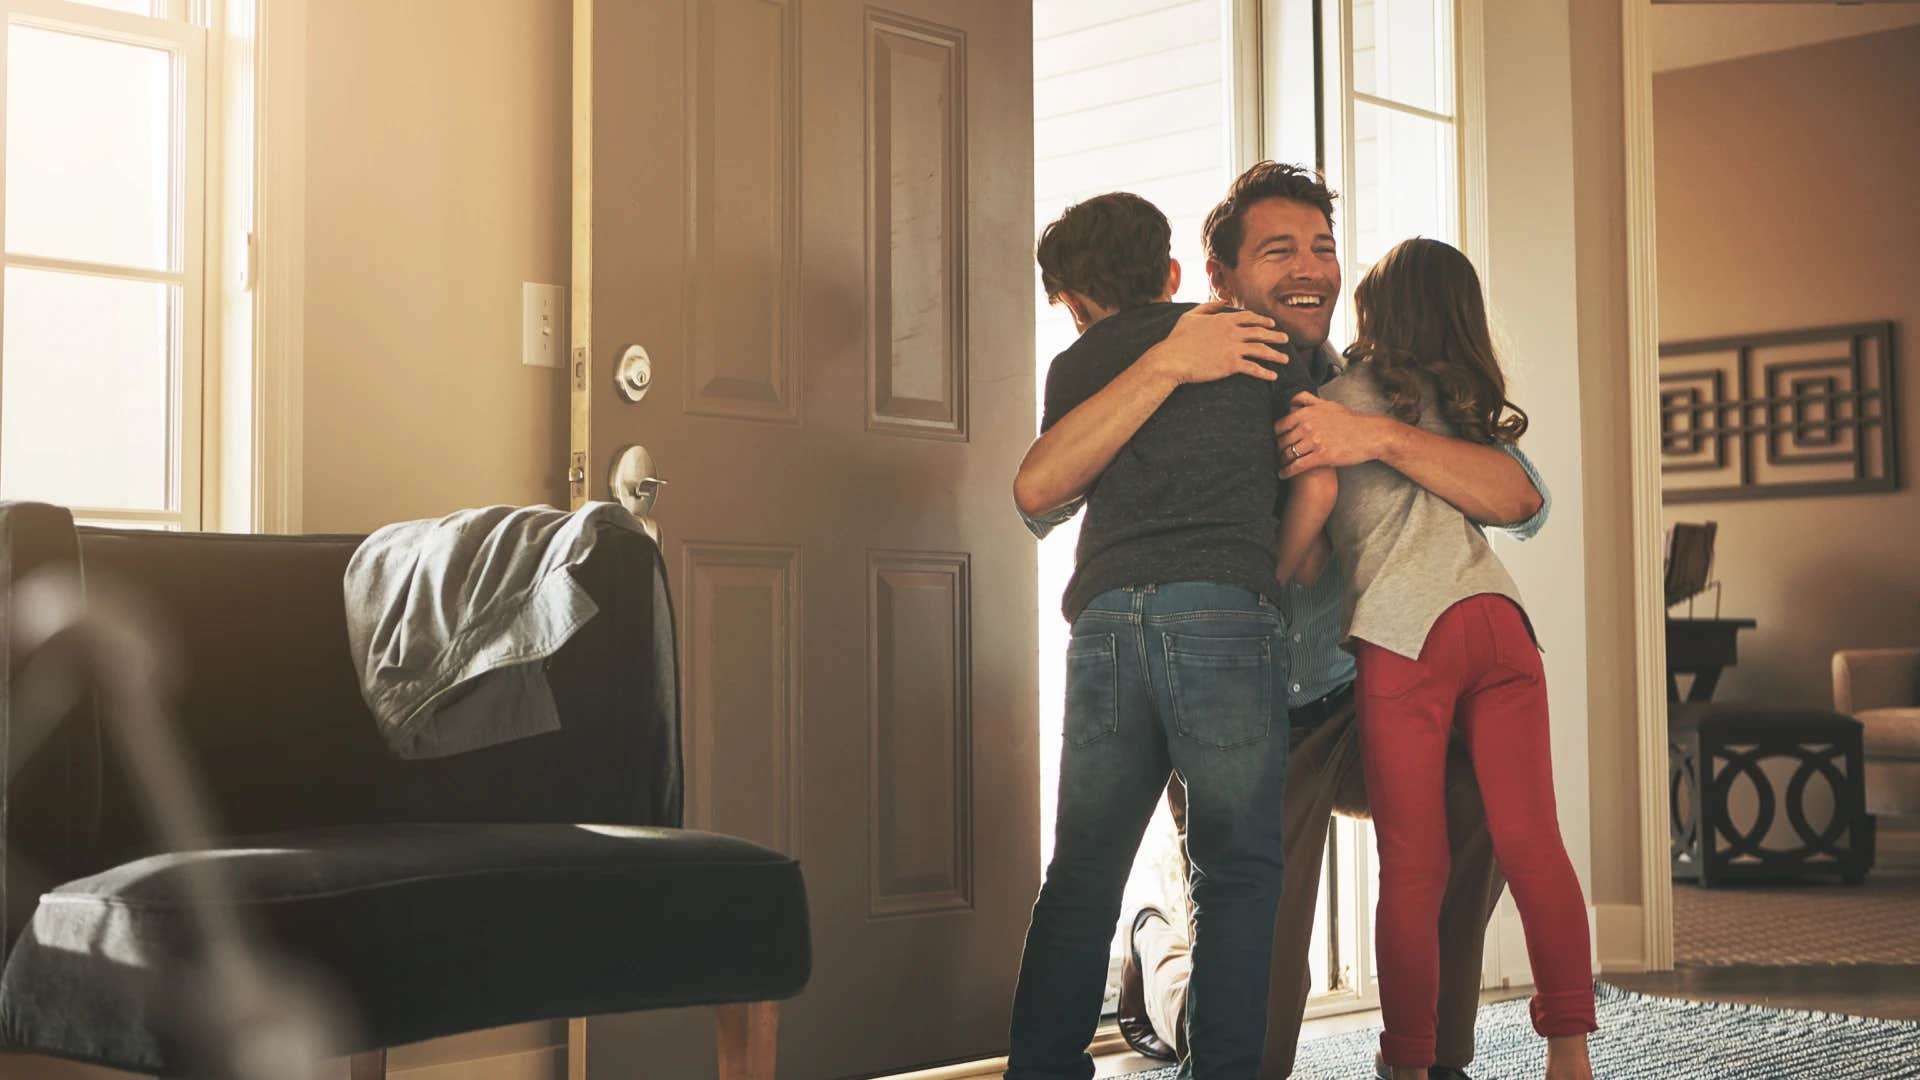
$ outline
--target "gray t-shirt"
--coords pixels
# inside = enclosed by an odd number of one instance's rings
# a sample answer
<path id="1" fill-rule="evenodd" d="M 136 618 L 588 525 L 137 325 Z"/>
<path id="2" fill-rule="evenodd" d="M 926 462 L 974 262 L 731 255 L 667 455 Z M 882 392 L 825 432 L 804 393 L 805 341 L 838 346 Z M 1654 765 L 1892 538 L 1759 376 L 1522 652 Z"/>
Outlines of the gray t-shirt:
<path id="1" fill-rule="evenodd" d="M 1063 595 L 1063 613 L 1071 623 L 1095 596 L 1118 587 L 1194 581 L 1240 586 L 1279 601 L 1279 585 L 1275 578 L 1275 510 L 1282 490 L 1273 421 L 1286 411 L 1294 393 L 1314 389 L 1312 352 L 1303 349 L 1288 363 L 1267 363 L 1279 378 L 1271 383 L 1244 374 L 1176 389 L 1127 442 L 1092 486 L 1076 552 L 1076 570 Z M 1046 378 L 1043 431 L 1099 391 L 1169 333 L 1193 304 L 1156 303 L 1122 311 L 1099 321 L 1053 361 Z"/>
<path id="2" fill-rule="evenodd" d="M 1478 527 L 1456 508 L 1384 463 L 1370 462 L 1339 469 L 1339 494 L 1328 524 L 1328 533 L 1346 580 L 1346 640 L 1360 639 L 1417 661 L 1432 625 L 1453 604 L 1479 594 L 1505 595 L 1524 610 L 1518 588 Z M 1388 415 L 1388 399 L 1366 363 L 1354 363 L 1320 390 L 1320 396 L 1364 414 Z M 1434 405 L 1436 395 L 1430 380 L 1423 385 L 1419 428 L 1442 436 L 1458 436 Z"/>

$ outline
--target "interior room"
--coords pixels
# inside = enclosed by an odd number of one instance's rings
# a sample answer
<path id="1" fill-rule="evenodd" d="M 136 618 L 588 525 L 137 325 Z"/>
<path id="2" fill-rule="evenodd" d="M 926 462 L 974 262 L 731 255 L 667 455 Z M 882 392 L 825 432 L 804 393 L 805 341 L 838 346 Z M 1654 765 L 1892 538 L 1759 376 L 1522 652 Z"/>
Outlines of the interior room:
<path id="1" fill-rule="evenodd" d="M 1810 11 L 1776 35 L 1730 33 L 1724 19 L 1677 24 L 1656 53 L 1654 92 L 1662 414 L 1673 418 L 1662 454 L 1665 525 L 1714 529 L 1704 588 L 1670 613 L 1668 664 L 1685 699 L 1736 711 L 1756 702 L 1858 718 L 1865 810 L 1874 817 L 1871 868 L 1775 884 L 1703 883 L 1700 873 L 1676 869 L 1674 955 L 1684 978 L 1873 992 L 1884 1015 L 1907 1015 L 1916 959 L 1915 850 L 1905 727 L 1915 705 L 1896 685 L 1920 619 L 1913 584 L 1893 556 L 1916 508 L 1900 476 L 1912 475 L 1911 439 L 1898 429 L 1914 403 L 1912 382 L 1894 381 L 1894 363 L 1913 305 L 1904 249 L 1913 234 L 1901 192 L 1914 132 L 1896 103 L 1920 95 L 1910 58 L 1920 49 L 1920 12 L 1895 8 L 1877 23 Z M 1815 358 L 1841 358 L 1833 371 L 1851 376 L 1855 354 L 1862 372 L 1836 417 L 1865 420 L 1860 442 L 1818 451 L 1786 432 L 1763 453 L 1757 432 L 1750 464 L 1735 439 L 1714 467 L 1708 445 L 1694 441 L 1720 418 L 1750 424 L 1760 413 L 1696 413 L 1694 393 L 1718 382 L 1727 400 L 1794 397 Z M 1800 848 L 1783 799 L 1773 822 L 1763 822 L 1751 778 L 1729 781 L 1723 845 L 1743 859 L 1740 837 L 1752 836 L 1759 852 Z M 1810 828 L 1825 833 L 1838 791 L 1805 781 Z M 1802 757 L 1768 754 L 1757 761 L 1775 791 L 1787 794 Z M 1874 676 L 1890 668 L 1896 684 L 1883 691 Z M 1677 781 L 1681 806 L 1692 784 Z"/>
<path id="2" fill-rule="evenodd" d="M 1920 1077 L 1920 509 L 1911 372 L 1920 128 L 1920 5 L 1769 0 L 1 0 L 0 343 L 0 1079 L 953 1080 L 1061 1077 Z M 1379 729 L 1440 683 L 1429 627 L 1457 626 L 1492 685 L 1525 684 L 1524 738 L 1488 737 L 1467 697 L 1445 699 L 1426 769 L 1388 765 Z M 1258 580 L 1156 569 L 1095 573 L 1122 500 L 1190 567 L 1228 472 L 1248 498 Z M 1414 251 L 1445 260 L 1468 297 L 1440 347 L 1391 345 L 1386 296 Z M 1227 425 L 1173 422 L 1186 402 L 1272 376 L 1314 389 L 1254 410 L 1252 466 L 1213 456 Z M 1368 609 L 1355 571 L 1386 529 L 1418 588 Z M 1151 265 L 1110 294 L 1122 229 L 1067 224 L 1094 205 L 1144 221 Z M 1117 357 L 1077 399 L 1055 386 L 1100 349 Z M 1418 618 L 1411 643 L 1384 648 L 1364 619 Z M 1206 733 L 1234 699 L 1255 733 Z M 1447 841 L 1447 859 L 1409 857 L 1411 831 Z M 1260 795 L 1216 784 L 1257 757 Z M 1135 347 L 1107 344 L 1144 316 L 1165 316 Z M 1104 256 L 1060 263 L 1044 234 Z M 1342 491 L 1312 515 L 1314 475 Z M 1261 224 L 1298 211 L 1309 236 Z"/>

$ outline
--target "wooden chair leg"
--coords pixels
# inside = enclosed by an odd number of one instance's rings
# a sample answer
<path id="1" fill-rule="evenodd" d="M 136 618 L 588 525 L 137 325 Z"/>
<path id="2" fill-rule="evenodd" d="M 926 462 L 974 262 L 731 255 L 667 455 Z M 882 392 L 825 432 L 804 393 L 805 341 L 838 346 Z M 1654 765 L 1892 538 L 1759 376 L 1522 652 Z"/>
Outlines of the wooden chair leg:
<path id="1" fill-rule="evenodd" d="M 717 1006 L 718 1063 L 720 1080 L 774 1080 L 776 1065 L 778 1006 L 775 1001 Z"/>
<path id="2" fill-rule="evenodd" d="M 386 1070 L 386 1049 L 381 1049 L 353 1055 L 349 1059 L 349 1072 L 350 1080 L 385 1080 Z"/>
<path id="3" fill-rule="evenodd" d="M 567 1080 L 587 1080 L 587 1019 L 582 1017 L 568 1019 L 568 1039 L 566 1052 L 567 1068 Z"/>

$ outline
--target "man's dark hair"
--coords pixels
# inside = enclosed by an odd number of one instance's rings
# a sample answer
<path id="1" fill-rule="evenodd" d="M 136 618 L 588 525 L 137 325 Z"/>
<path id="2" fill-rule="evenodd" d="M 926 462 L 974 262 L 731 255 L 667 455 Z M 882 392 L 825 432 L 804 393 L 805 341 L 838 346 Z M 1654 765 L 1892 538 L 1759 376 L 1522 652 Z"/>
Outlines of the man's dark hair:
<path id="1" fill-rule="evenodd" d="M 1048 301 L 1057 303 L 1062 292 L 1071 290 L 1115 311 L 1153 303 L 1165 293 L 1169 275 L 1171 230 L 1166 216 L 1150 202 L 1131 193 L 1118 192 L 1092 197 L 1070 207 L 1041 233 L 1036 252 Z"/>
<path id="2" fill-rule="evenodd" d="M 1203 227 L 1203 242 L 1209 256 L 1226 267 L 1237 266 L 1240 249 L 1244 241 L 1244 217 L 1251 207 L 1269 198 L 1284 198 L 1319 208 L 1332 228 L 1334 193 L 1326 186 L 1320 173 L 1289 164 L 1264 161 L 1249 168 L 1236 179 L 1226 197 L 1211 211 Z"/>

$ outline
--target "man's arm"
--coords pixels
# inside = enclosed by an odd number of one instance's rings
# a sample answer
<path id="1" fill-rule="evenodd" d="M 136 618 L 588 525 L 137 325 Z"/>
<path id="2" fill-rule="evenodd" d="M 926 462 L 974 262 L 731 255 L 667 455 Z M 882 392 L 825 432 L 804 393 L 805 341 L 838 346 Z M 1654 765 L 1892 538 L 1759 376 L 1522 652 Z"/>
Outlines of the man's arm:
<path id="1" fill-rule="evenodd" d="M 1013 481 L 1015 504 L 1025 517 L 1038 520 L 1084 496 L 1119 451 L 1176 388 L 1187 383 L 1209 382 L 1240 373 L 1271 381 L 1275 373 L 1255 361 L 1283 356 L 1273 348 L 1288 340 L 1269 318 L 1216 303 L 1201 306 L 1183 315 L 1167 338 L 1151 348 L 1105 387 L 1051 424 L 1030 448 Z"/>
<path id="2" fill-rule="evenodd" d="M 1281 475 L 1286 479 L 1315 467 L 1352 465 L 1374 460 L 1390 466 L 1457 508 L 1472 521 L 1495 527 L 1522 526 L 1541 514 L 1546 499 L 1518 458 L 1500 447 L 1438 435 L 1385 416 L 1356 413 L 1339 404 L 1306 393 L 1295 397 L 1295 408 L 1274 426 L 1282 455 L 1290 463 Z"/>
<path id="3" fill-rule="evenodd" d="M 1082 496 L 1058 508 L 1035 515 L 1022 510 L 1016 504 L 1015 508 L 1025 526 L 1036 539 L 1045 540 L 1055 528 L 1066 523 L 1085 505 L 1086 499 Z"/>
<path id="4" fill-rule="evenodd" d="M 1539 507 L 1531 517 L 1518 523 L 1487 526 L 1499 530 L 1520 541 L 1530 540 L 1540 532 L 1549 518 L 1553 501 L 1550 489 L 1532 461 L 1517 445 L 1503 443 L 1498 446 L 1520 465 L 1539 496 Z"/>

